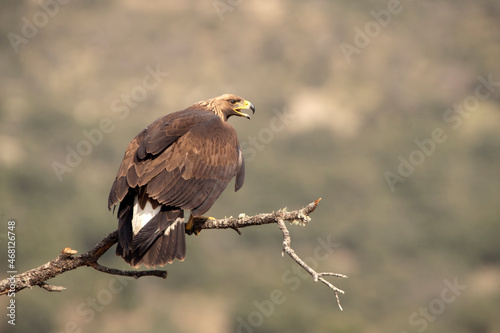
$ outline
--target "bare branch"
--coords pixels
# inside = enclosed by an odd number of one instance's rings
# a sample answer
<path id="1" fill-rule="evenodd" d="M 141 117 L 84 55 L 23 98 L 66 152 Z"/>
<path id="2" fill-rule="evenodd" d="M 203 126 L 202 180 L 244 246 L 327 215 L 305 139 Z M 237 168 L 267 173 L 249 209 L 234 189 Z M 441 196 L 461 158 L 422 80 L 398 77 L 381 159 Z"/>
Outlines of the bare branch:
<path id="1" fill-rule="evenodd" d="M 97 262 L 103 254 L 119 241 L 117 231 L 113 231 L 97 244 L 90 251 L 78 256 L 73 256 L 78 252 L 68 247 L 61 252 L 58 257 L 41 266 L 0 281 L 0 296 L 10 293 L 37 286 L 49 291 L 60 292 L 66 288 L 47 284 L 46 281 L 59 275 L 82 266 L 87 266 L 108 274 L 126 276 L 137 278 L 148 276 L 167 277 L 167 271 L 160 270 L 126 271 L 102 266 Z M 280 210 L 276 212 L 259 214 L 248 217 L 242 214 L 237 218 L 231 217 L 217 220 L 213 219 L 196 218 L 194 228 L 198 231 L 205 229 L 232 229 L 240 233 L 239 228 L 267 224 L 276 223 L 283 234 L 283 254 L 287 253 L 292 259 L 312 276 L 314 282 L 320 281 L 333 290 L 336 297 L 338 305 L 342 311 L 338 294 L 344 292 L 323 278 L 323 276 L 330 276 L 346 278 L 343 274 L 324 272 L 318 273 L 306 264 L 295 252 L 290 246 L 291 241 L 289 232 L 285 224 L 286 220 L 293 224 L 299 224 L 304 225 L 310 222 L 309 214 L 313 212 L 321 199 L 318 199 L 301 209 L 293 211 Z"/>
<path id="2" fill-rule="evenodd" d="M 337 302 L 337 304 L 341 310 L 343 310 L 340 301 L 338 294 L 340 293 L 344 294 L 344 291 L 336 287 L 332 284 L 323 278 L 322 276 L 332 276 L 344 278 L 347 278 L 347 276 L 342 274 L 336 273 L 326 272 L 318 273 L 304 262 L 295 252 L 290 246 L 291 242 L 290 235 L 288 230 L 283 219 L 279 217 L 277 219 L 277 223 L 279 227 L 283 234 L 283 250 L 282 254 L 287 253 L 293 260 L 313 277 L 314 282 L 320 281 L 326 285 L 334 291 Z"/>
<path id="3" fill-rule="evenodd" d="M 159 270 L 131 271 L 124 271 L 103 266 L 97 263 L 97 260 L 110 248 L 118 241 L 118 235 L 116 230 L 107 236 L 97 244 L 88 252 L 78 256 L 72 256 L 78 252 L 66 246 L 62 251 L 58 257 L 41 266 L 0 281 L 0 295 L 4 295 L 13 292 L 18 292 L 26 288 L 30 288 L 34 286 L 38 286 L 48 291 L 63 291 L 64 287 L 49 285 L 44 282 L 66 272 L 82 266 L 86 266 L 91 267 L 99 271 L 115 275 L 130 276 L 136 278 L 144 276 L 158 276 L 166 279 L 167 272 Z"/>
<path id="4" fill-rule="evenodd" d="M 89 265 L 93 268 L 99 271 L 109 274 L 115 275 L 128 276 L 133 277 L 137 279 L 143 276 L 155 276 L 160 277 L 166 279 L 167 275 L 167 271 L 163 270 L 155 270 L 133 271 L 125 271 L 117 269 L 105 267 L 96 262 Z"/>
<path id="5" fill-rule="evenodd" d="M 321 198 L 298 210 L 287 212 L 286 209 L 271 213 L 260 214 L 249 217 L 243 216 L 236 218 L 227 218 L 219 220 L 208 219 L 197 228 L 202 229 L 222 229 L 229 228 L 237 230 L 240 228 L 257 225 L 277 223 L 283 234 L 283 254 L 286 253 L 300 266 L 312 276 L 314 282 L 320 281 L 333 290 L 336 298 L 337 304 L 342 311 L 339 297 L 339 293 L 344 294 L 344 291 L 338 288 L 323 278 L 323 276 L 333 276 L 341 278 L 347 278 L 347 276 L 339 273 L 324 272 L 318 273 L 306 264 L 295 252 L 290 246 L 291 241 L 289 232 L 284 221 L 288 221 L 292 224 L 300 224 L 304 225 L 310 222 L 311 218 L 309 216 L 317 207 Z"/>
<path id="6" fill-rule="evenodd" d="M 264 213 L 248 217 L 246 216 L 241 216 L 237 218 L 231 217 L 217 220 L 211 219 L 206 219 L 199 229 L 228 229 L 226 228 L 237 229 L 252 226 L 259 225 L 277 223 L 277 219 L 280 218 L 291 223 L 306 224 L 312 219 L 308 216 L 317 208 L 320 198 L 301 209 L 289 212 L 285 209 L 270 213 Z"/>
<path id="7" fill-rule="evenodd" d="M 42 288 L 48 291 L 55 292 L 61 292 L 61 291 L 66 289 L 65 287 L 52 285 L 44 283 L 40 284 L 39 286 Z"/>

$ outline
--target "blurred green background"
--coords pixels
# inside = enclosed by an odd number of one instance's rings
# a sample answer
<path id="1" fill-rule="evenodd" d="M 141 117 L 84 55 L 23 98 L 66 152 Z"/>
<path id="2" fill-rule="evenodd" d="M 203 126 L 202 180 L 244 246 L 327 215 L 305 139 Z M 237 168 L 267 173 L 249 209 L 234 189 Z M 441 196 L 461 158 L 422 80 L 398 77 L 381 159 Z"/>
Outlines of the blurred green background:
<path id="1" fill-rule="evenodd" d="M 300 208 L 319 197 L 323 198 L 308 227 L 290 226 L 293 249 L 320 271 L 345 273 L 349 279 L 328 279 L 347 293 L 341 296 L 343 313 L 336 307 L 334 293 L 303 274 L 290 258 L 281 256 L 282 233 L 273 225 L 243 229 L 240 237 L 233 231 L 206 231 L 188 238 L 187 260 L 168 265 L 169 278 L 118 279 L 84 267 L 49 281 L 68 288 L 63 293 L 49 293 L 37 287 L 17 294 L 16 326 L 9 325 L 5 315 L 8 297 L 1 297 L 1 332 L 394 332 L 500 332 L 500 24 L 500 2 L 496 0 L 472 1 L 233 1 L 46 1 L 2 1 L 0 19 L 0 215 L 1 267 L 5 267 L 7 220 L 17 221 L 17 269 L 23 271 L 45 263 L 67 246 L 85 252 L 117 226 L 116 217 L 106 209 L 108 193 L 128 142 L 157 117 L 226 92 L 239 94 L 257 106 L 253 120 L 230 119 L 238 132 L 247 160 L 246 186 L 234 194 L 232 183 L 208 214 L 218 217 Z M 107 266 L 128 269 L 112 250 L 100 261 Z M 80 151 L 80 159 L 65 161 L 70 150 Z M 65 165 L 58 177 L 53 165 Z M 155 82 L 149 72 L 159 71 Z"/>

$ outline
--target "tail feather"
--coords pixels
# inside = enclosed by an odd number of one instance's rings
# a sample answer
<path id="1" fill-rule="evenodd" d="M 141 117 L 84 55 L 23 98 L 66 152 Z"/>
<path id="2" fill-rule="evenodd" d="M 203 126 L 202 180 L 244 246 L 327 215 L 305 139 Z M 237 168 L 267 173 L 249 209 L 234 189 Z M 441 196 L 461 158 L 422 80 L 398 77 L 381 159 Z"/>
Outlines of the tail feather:
<path id="1" fill-rule="evenodd" d="M 158 238 L 142 258 L 141 261 L 147 267 L 163 266 L 167 263 L 171 263 L 175 259 L 182 261 L 184 260 L 186 248 L 185 243 L 185 238 L 184 223 L 182 223 L 169 233 L 169 235 L 163 235 Z"/>
<path id="2" fill-rule="evenodd" d="M 183 261 L 186 253 L 185 236 L 185 227 L 183 218 L 177 218 L 171 225 L 168 233 L 164 231 L 158 235 L 152 237 L 157 237 L 146 250 L 140 250 L 141 246 L 132 252 L 135 254 L 139 253 L 133 261 L 136 267 L 142 263 L 147 267 L 163 266 L 168 263 L 172 263 L 176 259 Z"/>
<path id="3" fill-rule="evenodd" d="M 134 196 L 129 193 L 120 204 L 117 215 L 119 221 L 118 226 L 118 231 L 119 241 L 116 250 L 116 255 L 125 258 L 131 244 L 133 236 L 132 224 L 131 223 L 133 216 L 133 212 Z"/>
<path id="4" fill-rule="evenodd" d="M 152 245 L 176 220 L 168 220 L 165 212 L 160 211 L 143 227 L 140 230 L 133 238 L 131 246 L 131 250 L 138 253 L 141 257 L 149 250 Z"/>
<path id="5" fill-rule="evenodd" d="M 119 212 L 119 226 L 118 233 L 119 239 L 116 254 L 122 258 L 133 267 L 139 267 L 142 263 L 147 267 L 165 266 L 163 265 L 173 262 L 173 259 L 184 260 L 186 252 L 185 235 L 185 227 L 183 211 L 177 208 L 165 206 L 135 234 L 132 229 L 133 208 L 134 199 L 132 196 L 131 200 L 124 199 L 120 205 Z"/>
<path id="6" fill-rule="evenodd" d="M 167 246 L 162 246 L 159 253 L 159 257 L 168 258 L 172 261 L 175 259 L 182 261 L 184 260 L 186 251 L 185 236 L 185 223 L 178 223 L 170 231 L 169 235 L 162 236 L 163 242 L 167 241 L 168 242 Z"/>

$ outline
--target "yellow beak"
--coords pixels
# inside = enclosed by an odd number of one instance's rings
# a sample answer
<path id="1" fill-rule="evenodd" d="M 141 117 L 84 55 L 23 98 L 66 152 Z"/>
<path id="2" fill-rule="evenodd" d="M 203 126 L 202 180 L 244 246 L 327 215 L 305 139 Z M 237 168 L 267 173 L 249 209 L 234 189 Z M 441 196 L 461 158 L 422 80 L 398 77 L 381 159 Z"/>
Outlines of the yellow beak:
<path id="1" fill-rule="evenodd" d="M 237 114 L 239 116 L 246 117 L 247 119 L 251 119 L 250 115 L 247 114 L 240 111 L 241 110 L 250 110 L 254 113 L 253 114 L 255 113 L 255 108 L 253 104 L 249 101 L 248 100 L 244 100 L 244 102 L 243 106 L 234 108 L 234 110 Z"/>

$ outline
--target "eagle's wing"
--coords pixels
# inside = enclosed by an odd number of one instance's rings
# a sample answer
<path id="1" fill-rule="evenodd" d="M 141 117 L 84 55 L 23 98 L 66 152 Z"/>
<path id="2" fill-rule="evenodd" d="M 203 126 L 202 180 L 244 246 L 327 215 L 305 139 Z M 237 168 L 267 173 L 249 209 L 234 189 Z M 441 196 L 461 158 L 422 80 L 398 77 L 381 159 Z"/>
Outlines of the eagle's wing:
<path id="1" fill-rule="evenodd" d="M 136 136 L 128 146 L 108 199 L 108 208 L 112 207 L 124 199 L 130 189 L 143 188 L 143 200 L 153 200 L 160 204 L 191 210 L 194 215 L 201 215 L 211 207 L 233 177 L 236 176 L 236 190 L 242 186 L 244 179 L 244 163 L 236 132 L 232 126 L 213 113 L 194 108 L 190 108 L 158 119 Z"/>

